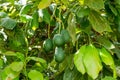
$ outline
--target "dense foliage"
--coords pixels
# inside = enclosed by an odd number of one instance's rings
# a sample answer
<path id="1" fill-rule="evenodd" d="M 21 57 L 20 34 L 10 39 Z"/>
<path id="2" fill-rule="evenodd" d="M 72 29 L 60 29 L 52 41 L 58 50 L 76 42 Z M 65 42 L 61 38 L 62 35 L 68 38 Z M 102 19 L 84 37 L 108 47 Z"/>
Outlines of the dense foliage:
<path id="1" fill-rule="evenodd" d="M 120 78 L 120 20 L 120 0 L 0 0 L 0 80 L 119 80 Z"/>

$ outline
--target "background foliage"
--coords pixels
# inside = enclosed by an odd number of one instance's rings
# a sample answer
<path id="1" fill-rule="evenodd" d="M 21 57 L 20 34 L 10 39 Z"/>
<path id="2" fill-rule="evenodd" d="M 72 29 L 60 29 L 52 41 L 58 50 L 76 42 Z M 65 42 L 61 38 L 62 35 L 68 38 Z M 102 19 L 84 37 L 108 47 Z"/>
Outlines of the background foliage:
<path id="1" fill-rule="evenodd" d="M 119 80 L 120 78 L 120 20 L 120 0 L 63 0 L 0 0 L 0 80 Z"/>

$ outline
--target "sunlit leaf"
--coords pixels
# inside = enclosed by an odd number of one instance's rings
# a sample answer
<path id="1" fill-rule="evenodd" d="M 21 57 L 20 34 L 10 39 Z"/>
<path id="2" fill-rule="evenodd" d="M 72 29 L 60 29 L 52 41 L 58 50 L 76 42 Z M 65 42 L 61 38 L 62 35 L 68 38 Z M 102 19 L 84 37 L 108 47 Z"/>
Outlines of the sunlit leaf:
<path id="1" fill-rule="evenodd" d="M 32 80 L 44 80 L 42 73 L 41 73 L 38 71 L 34 70 L 30 70 L 29 74 L 28 72 L 28 77 Z"/>
<path id="2" fill-rule="evenodd" d="M 52 0 L 41 0 L 38 6 L 39 9 L 43 9 L 49 6 Z"/>
<path id="3" fill-rule="evenodd" d="M 95 11 L 91 11 L 88 18 L 90 22 L 91 23 L 94 30 L 100 33 L 105 32 L 103 31 L 112 32 L 111 28 L 107 20 L 102 16 Z"/>
<path id="4" fill-rule="evenodd" d="M 112 57 L 110 53 L 103 47 L 101 48 L 103 49 L 99 49 L 99 53 L 102 60 L 105 64 L 110 66 L 110 67 L 113 71 L 113 77 L 116 78 L 116 69 L 113 58 Z"/>
<path id="5" fill-rule="evenodd" d="M 87 48 L 84 50 L 86 50 L 84 56 L 83 55 L 83 60 L 85 67 L 86 71 L 90 77 L 91 76 L 94 80 L 95 79 L 98 77 L 100 70 L 101 72 L 102 66 L 98 53 L 97 49 L 91 44 L 85 47 Z"/>
<path id="6" fill-rule="evenodd" d="M 74 57 L 74 63 L 78 71 L 79 71 L 83 74 L 85 74 L 86 71 L 85 68 L 83 61 L 83 57 L 86 50 L 86 45 L 82 46 L 81 47 L 75 54 Z"/>
<path id="7" fill-rule="evenodd" d="M 18 72 L 22 70 L 23 68 L 23 62 L 14 62 L 10 64 L 11 69 L 16 72 Z"/>
<path id="8" fill-rule="evenodd" d="M 5 68 L 2 73 L 2 75 L 1 75 L 3 80 L 14 80 L 19 74 L 19 72 L 12 71 L 10 66 L 9 66 L 5 67 Z"/>

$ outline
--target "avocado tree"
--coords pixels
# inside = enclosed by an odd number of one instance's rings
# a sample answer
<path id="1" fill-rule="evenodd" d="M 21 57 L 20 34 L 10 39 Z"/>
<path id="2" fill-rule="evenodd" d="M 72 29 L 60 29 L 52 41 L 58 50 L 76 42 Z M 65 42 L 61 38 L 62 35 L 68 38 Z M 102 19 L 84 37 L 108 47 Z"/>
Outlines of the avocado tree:
<path id="1" fill-rule="evenodd" d="M 1 0 L 0 3 L 0 80 L 119 80 L 120 78 L 120 20 L 120 0 Z"/>

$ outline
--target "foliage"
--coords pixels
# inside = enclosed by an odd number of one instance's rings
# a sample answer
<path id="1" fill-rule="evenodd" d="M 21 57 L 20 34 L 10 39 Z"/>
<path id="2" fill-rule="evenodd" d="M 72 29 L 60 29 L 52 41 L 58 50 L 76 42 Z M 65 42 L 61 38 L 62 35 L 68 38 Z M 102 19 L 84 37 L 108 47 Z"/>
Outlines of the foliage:
<path id="1" fill-rule="evenodd" d="M 120 0 L 1 0 L 0 3 L 0 80 L 119 80 L 120 78 L 120 34 Z"/>

